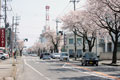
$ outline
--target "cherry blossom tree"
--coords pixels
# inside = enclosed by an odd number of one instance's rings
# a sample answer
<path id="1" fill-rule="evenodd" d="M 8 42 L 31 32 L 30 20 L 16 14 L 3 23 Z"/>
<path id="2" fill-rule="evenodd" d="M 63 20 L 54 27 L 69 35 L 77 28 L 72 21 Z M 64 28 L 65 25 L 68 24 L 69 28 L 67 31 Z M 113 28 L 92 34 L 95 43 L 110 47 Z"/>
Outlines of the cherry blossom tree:
<path id="1" fill-rule="evenodd" d="M 43 34 L 43 35 L 47 40 L 47 41 L 50 46 L 49 47 L 52 52 L 53 50 L 53 49 L 55 50 L 53 51 L 58 53 L 59 52 L 58 49 L 59 46 L 61 41 L 61 35 L 57 35 L 56 32 L 55 32 L 51 30 L 52 31 L 48 31 Z"/>
<path id="2" fill-rule="evenodd" d="M 103 3 L 107 5 L 107 7 L 108 7 L 113 11 L 117 13 L 120 13 L 120 0 L 101 0 Z"/>
<path id="3" fill-rule="evenodd" d="M 94 15 L 93 19 L 94 17 L 94 22 L 101 28 L 107 30 L 107 33 L 108 31 L 110 37 L 111 37 L 112 42 L 114 46 L 113 51 L 112 63 L 115 63 L 116 65 L 117 59 L 117 50 L 118 40 L 120 37 L 120 1 L 118 0 L 87 0 L 91 3 L 90 4 L 88 8 L 89 12 L 93 14 Z"/>
<path id="4" fill-rule="evenodd" d="M 18 43 L 18 48 L 20 52 L 20 56 L 22 56 L 22 52 L 24 48 L 24 41 L 19 40 Z"/>
<path id="5" fill-rule="evenodd" d="M 74 31 L 72 32 L 79 36 L 83 38 L 83 52 L 87 51 L 85 49 L 85 39 L 88 43 L 88 45 L 89 49 L 88 49 L 91 53 L 93 46 L 94 48 L 94 44 L 96 39 L 96 32 L 98 29 L 97 30 L 98 27 L 94 24 L 89 15 L 88 12 L 84 11 L 73 11 L 75 12 L 71 12 L 63 17 L 62 19 L 63 23 L 63 29 L 69 30 L 70 31 Z M 75 31 L 76 28 L 76 33 Z"/>

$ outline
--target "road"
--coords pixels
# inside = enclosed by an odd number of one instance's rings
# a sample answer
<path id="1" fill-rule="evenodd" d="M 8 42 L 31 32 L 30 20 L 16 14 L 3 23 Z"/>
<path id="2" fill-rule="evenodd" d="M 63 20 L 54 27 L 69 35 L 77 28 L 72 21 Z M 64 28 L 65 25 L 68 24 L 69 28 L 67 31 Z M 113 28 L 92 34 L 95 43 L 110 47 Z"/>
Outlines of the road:
<path id="1" fill-rule="evenodd" d="M 16 80 L 120 80 L 120 67 L 114 66 L 115 67 L 102 65 L 96 66 L 81 66 L 81 63 L 79 62 L 72 62 L 74 61 L 67 62 L 63 62 L 55 59 L 49 60 L 41 60 L 37 57 L 33 57 L 29 56 L 28 57 L 24 57 L 23 60 L 23 65 L 21 71 L 20 69 L 21 73 L 21 74 L 18 75 L 18 79 Z"/>

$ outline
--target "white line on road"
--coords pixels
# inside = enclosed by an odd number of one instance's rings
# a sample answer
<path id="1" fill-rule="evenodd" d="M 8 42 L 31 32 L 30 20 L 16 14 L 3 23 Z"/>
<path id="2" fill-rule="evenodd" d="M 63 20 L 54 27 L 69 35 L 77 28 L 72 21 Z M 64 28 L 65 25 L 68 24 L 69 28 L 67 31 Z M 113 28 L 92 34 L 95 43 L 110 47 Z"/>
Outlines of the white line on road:
<path id="1" fill-rule="evenodd" d="M 50 79 L 38 71 L 26 62 L 25 58 L 24 60 L 25 64 L 37 73 L 41 76 L 48 80 L 52 80 Z"/>

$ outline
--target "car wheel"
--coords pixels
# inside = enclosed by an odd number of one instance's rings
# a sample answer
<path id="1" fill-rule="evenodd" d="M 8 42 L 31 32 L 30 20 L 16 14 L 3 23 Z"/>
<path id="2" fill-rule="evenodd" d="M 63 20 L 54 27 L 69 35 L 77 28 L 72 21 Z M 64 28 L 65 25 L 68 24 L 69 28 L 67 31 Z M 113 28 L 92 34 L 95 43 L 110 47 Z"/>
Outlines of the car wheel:
<path id="1" fill-rule="evenodd" d="M 85 63 L 85 66 L 87 66 L 87 63 Z"/>
<path id="2" fill-rule="evenodd" d="M 1 57 L 2 60 L 5 60 L 5 57 Z"/>
<path id="3" fill-rule="evenodd" d="M 69 62 L 69 59 L 67 59 L 67 62 Z"/>
<path id="4" fill-rule="evenodd" d="M 98 66 L 98 63 L 95 65 Z"/>
<path id="5" fill-rule="evenodd" d="M 83 67 L 83 62 L 82 65 Z"/>
<path id="6" fill-rule="evenodd" d="M 91 65 L 94 66 L 94 64 Z"/>

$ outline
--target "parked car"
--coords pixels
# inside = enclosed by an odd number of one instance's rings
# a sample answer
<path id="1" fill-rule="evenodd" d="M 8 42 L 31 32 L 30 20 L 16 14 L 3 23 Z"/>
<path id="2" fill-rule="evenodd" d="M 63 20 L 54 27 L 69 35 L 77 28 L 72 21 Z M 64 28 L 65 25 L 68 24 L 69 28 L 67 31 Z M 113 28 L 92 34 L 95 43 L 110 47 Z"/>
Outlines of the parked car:
<path id="1" fill-rule="evenodd" d="M 53 53 L 51 56 L 51 58 L 56 59 L 60 59 L 60 53 Z"/>
<path id="2" fill-rule="evenodd" d="M 0 53 L 0 59 L 4 60 L 10 57 L 9 56 L 9 55 L 5 53 Z"/>
<path id="3" fill-rule="evenodd" d="M 40 54 L 40 59 L 44 58 L 43 57 L 43 53 Z"/>
<path id="4" fill-rule="evenodd" d="M 30 54 L 32 55 L 30 56 L 37 57 L 37 54 Z"/>
<path id="5" fill-rule="evenodd" d="M 67 52 L 64 52 L 60 53 L 60 61 L 69 61 L 69 54 Z"/>
<path id="6" fill-rule="evenodd" d="M 98 61 L 99 61 L 98 57 L 95 53 L 91 52 L 85 52 L 82 56 L 82 60 L 81 61 L 82 65 L 88 65 L 89 64 L 94 65 L 94 63 L 97 67 L 98 65 Z"/>
<path id="7" fill-rule="evenodd" d="M 40 55 L 40 59 L 46 60 L 44 59 L 51 59 L 51 57 L 50 53 L 44 52 L 46 53 L 43 53 Z"/>

